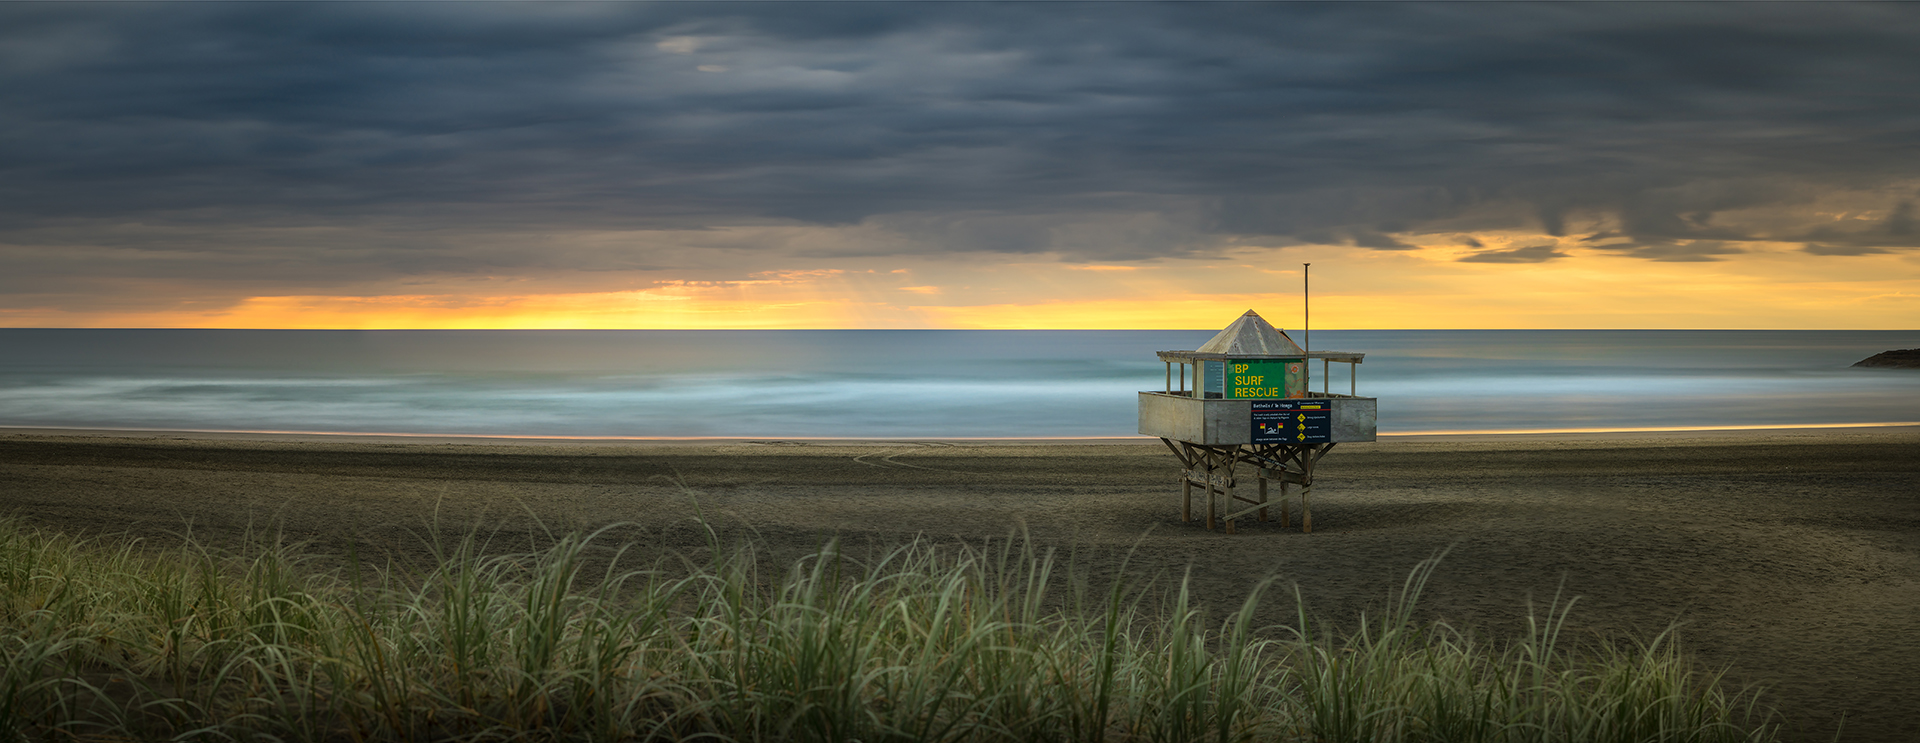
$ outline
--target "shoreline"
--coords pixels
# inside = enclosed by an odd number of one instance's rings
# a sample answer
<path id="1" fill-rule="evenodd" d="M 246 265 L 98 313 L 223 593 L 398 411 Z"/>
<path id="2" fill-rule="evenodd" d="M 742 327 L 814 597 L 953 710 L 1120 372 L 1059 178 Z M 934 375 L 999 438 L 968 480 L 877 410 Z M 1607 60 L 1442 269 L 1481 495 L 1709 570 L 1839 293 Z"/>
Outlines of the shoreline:
<path id="1" fill-rule="evenodd" d="M 1123 445 L 1158 444 L 1160 439 L 1141 435 L 1101 437 L 933 437 L 898 438 L 812 437 L 656 437 L 342 432 L 5 426 L 0 424 L 0 436 L 51 437 L 150 438 L 249 441 L 511 445 L 722 446 L 751 445 L 882 446 L 921 443 L 988 446 Z M 1649 438 L 1684 439 L 1774 434 L 1813 435 L 1825 433 L 1920 432 L 1920 422 L 1753 425 L 1690 428 L 1678 427 L 1636 428 L 1414 432 L 1378 434 L 1381 442 L 1462 442 L 1576 440 L 1613 441 Z"/>

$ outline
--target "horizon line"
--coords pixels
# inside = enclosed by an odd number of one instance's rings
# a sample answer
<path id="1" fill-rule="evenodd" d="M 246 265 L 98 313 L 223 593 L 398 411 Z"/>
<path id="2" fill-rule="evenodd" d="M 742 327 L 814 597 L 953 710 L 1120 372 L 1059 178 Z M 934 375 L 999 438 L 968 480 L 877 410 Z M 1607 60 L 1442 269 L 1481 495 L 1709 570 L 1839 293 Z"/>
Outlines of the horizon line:
<path id="1" fill-rule="evenodd" d="M 490 332 L 505 331 L 528 332 L 728 332 L 751 331 L 989 331 L 1201 331 L 1218 332 L 1217 328 L 1094 328 L 1070 327 L 1046 328 L 901 328 L 893 327 L 709 328 L 636 327 L 632 328 L 454 328 L 432 327 L 369 328 L 228 327 L 84 326 L 0 326 L 0 330 L 187 330 L 210 331 L 357 332 Z M 1335 332 L 1394 331 L 1578 331 L 1687 332 L 1710 331 L 1743 332 L 1920 332 L 1920 327 L 1903 329 L 1835 327 L 1813 328 L 1768 327 L 1764 328 L 1689 327 L 1683 328 L 1589 327 L 1540 328 L 1519 327 L 1447 328 L 1423 327 L 1389 328 L 1336 328 L 1322 328 L 1321 330 Z"/>
<path id="2" fill-rule="evenodd" d="M 1160 440 L 1143 434 L 1104 436 L 897 437 L 811 436 L 643 436 L 326 431 L 262 429 L 173 429 L 98 427 L 90 428 L 0 425 L 0 432 L 16 435 L 83 435 L 93 433 L 138 434 L 206 434 L 230 436 L 303 436 L 349 438 L 472 439 L 495 441 L 570 442 L 702 443 L 735 442 L 743 444 L 776 444 L 792 442 L 896 444 L 930 442 L 1090 442 L 1142 443 Z M 1429 436 L 1514 436 L 1588 434 L 1720 432 L 1898 428 L 1920 426 L 1920 421 L 1769 424 L 1596 428 L 1449 430 L 1378 433 L 1378 439 Z"/>

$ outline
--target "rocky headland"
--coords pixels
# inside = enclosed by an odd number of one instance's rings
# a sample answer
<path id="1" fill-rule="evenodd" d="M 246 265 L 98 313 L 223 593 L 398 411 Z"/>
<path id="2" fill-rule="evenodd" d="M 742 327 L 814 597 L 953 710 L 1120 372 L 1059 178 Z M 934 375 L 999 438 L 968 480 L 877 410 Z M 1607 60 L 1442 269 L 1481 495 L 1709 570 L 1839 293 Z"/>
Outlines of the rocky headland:
<path id="1" fill-rule="evenodd" d="M 1883 352 L 1853 364 L 1854 367 L 1896 368 L 1920 369 L 1920 349 L 1905 349 L 1903 350 L 1891 350 Z"/>

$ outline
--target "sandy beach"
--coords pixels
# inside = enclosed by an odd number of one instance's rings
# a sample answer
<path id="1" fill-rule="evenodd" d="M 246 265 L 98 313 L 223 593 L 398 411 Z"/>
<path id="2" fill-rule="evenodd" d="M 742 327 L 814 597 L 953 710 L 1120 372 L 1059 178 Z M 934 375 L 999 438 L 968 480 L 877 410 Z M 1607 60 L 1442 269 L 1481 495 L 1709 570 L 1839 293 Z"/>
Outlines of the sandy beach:
<path id="1" fill-rule="evenodd" d="M 1845 716 L 1843 741 L 1920 741 L 1920 427 L 1850 429 L 1384 438 L 1380 443 L 1341 445 L 1322 462 L 1313 505 L 1314 532 L 1243 520 L 1234 536 L 1181 522 L 1176 461 L 1154 439 L 1096 442 L 566 441 L 31 431 L 0 432 L 0 512 L 72 533 L 127 534 L 162 543 L 187 535 L 212 546 L 240 546 L 247 533 L 277 529 L 329 556 L 357 543 L 403 554 L 422 551 L 427 534 L 483 528 L 507 545 L 521 534 L 622 524 L 615 537 L 676 549 L 697 549 L 705 540 L 695 514 L 773 555 L 798 554 L 837 537 L 855 550 L 914 540 L 1002 540 L 1017 530 L 1110 572 L 1131 549 L 1131 572 L 1177 576 L 1188 569 L 1200 598 L 1224 611 L 1267 575 L 1298 586 L 1313 613 L 1339 623 L 1380 605 L 1418 561 L 1446 550 L 1420 613 L 1502 636 L 1518 632 L 1528 598 L 1544 603 L 1558 590 L 1580 597 L 1568 627 L 1582 634 L 1650 636 L 1677 620 L 1684 646 L 1734 686 L 1763 685 L 1786 719 L 1788 741 L 1829 741 Z M 1290 590 L 1268 601 L 1270 622 L 1285 622 L 1294 609 Z"/>

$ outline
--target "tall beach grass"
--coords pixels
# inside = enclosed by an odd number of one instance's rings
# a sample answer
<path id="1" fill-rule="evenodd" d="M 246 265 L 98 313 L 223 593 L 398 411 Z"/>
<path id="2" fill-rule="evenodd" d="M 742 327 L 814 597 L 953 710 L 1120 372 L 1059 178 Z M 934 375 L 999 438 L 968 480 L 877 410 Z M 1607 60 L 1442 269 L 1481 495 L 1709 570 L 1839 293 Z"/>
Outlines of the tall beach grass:
<path id="1" fill-rule="evenodd" d="M 1338 633 L 1317 624 L 1304 607 L 1285 627 L 1253 624 L 1263 590 L 1209 616 L 1180 581 L 1161 591 L 1129 585 L 1095 586 L 1068 564 L 1015 541 L 985 548 L 911 544 L 863 561 L 824 548 L 772 575 L 747 547 L 700 557 L 638 556 L 603 533 L 558 536 L 552 546 L 519 554 L 489 554 L 475 538 L 437 550 L 437 564 L 420 572 L 366 565 L 317 570 L 293 547 L 270 542 L 237 555 L 190 546 L 156 552 L 130 542 L 76 539 L 0 519 L 0 740 L 408 741 L 473 740 L 1004 741 L 1414 741 L 1717 742 L 1773 740 L 1775 728 L 1749 693 L 1731 693 L 1693 666 L 1668 633 L 1637 644 L 1574 642 L 1562 632 L 1569 604 L 1557 601 L 1529 620 L 1527 636 L 1497 645 L 1441 622 L 1415 623 L 1412 612 L 1435 561 L 1420 564 L 1385 611 Z"/>

